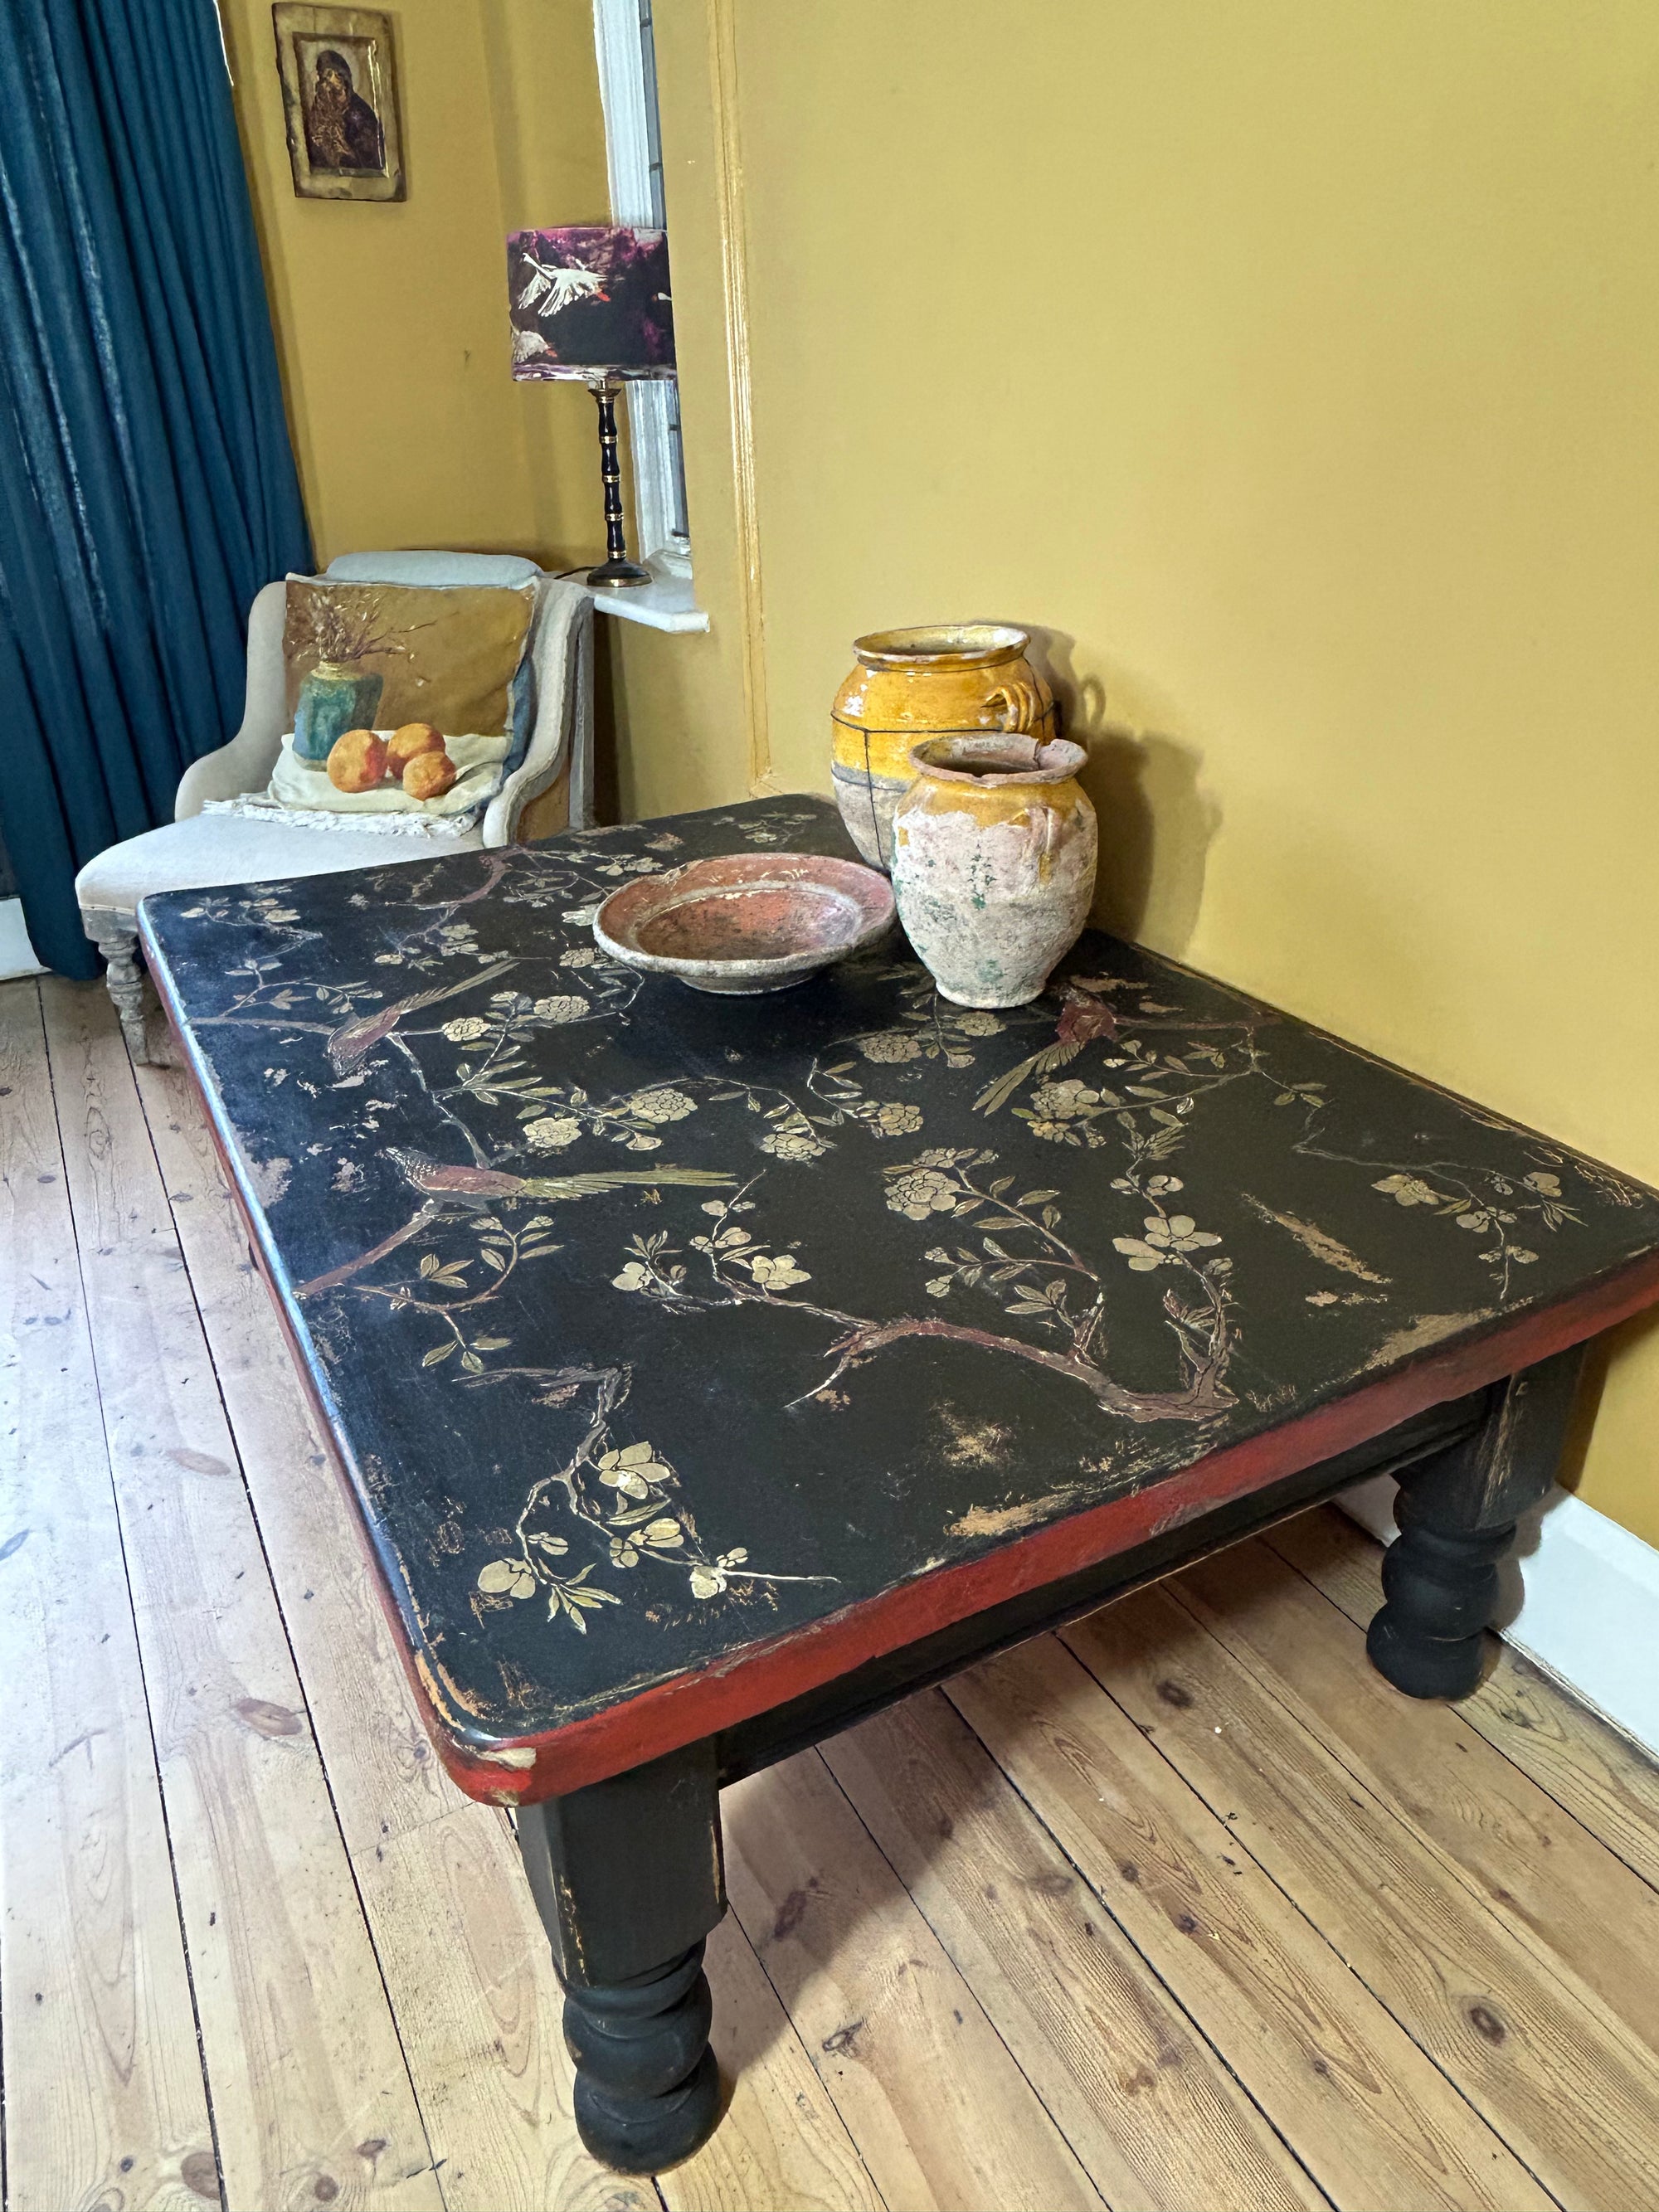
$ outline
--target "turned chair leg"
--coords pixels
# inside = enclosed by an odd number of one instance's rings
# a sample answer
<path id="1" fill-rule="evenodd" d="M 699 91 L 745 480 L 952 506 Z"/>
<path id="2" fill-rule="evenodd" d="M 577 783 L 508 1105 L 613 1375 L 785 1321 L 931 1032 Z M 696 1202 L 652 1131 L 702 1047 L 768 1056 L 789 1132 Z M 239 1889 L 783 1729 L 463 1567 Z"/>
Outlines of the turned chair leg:
<path id="1" fill-rule="evenodd" d="M 718 2071 L 708 2041 L 713 2005 L 702 1966 L 705 1937 L 726 1911 L 713 1745 L 704 1742 L 568 1796 L 522 1807 L 517 1815 L 520 1849 L 565 1992 L 564 2035 L 575 2066 L 574 2112 L 580 2139 L 597 2158 L 624 2173 L 655 2172 L 688 2156 L 708 2139 L 720 2116 Z"/>
<path id="2" fill-rule="evenodd" d="M 106 986 L 118 1015 L 131 1060 L 143 1066 L 149 1062 L 144 1015 L 143 972 L 138 962 L 137 931 L 116 915 L 84 915 L 86 932 L 106 961 Z"/>
<path id="3" fill-rule="evenodd" d="M 1390 1683 L 1410 1697 L 1459 1698 L 1471 1693 L 1481 1679 L 1485 1631 L 1491 1622 L 1499 1593 L 1498 1564 L 1514 1540 L 1519 1516 L 1547 1494 L 1556 1475 L 1582 1366 L 1583 1346 L 1575 1346 L 1516 1375 L 1495 1388 L 1483 1427 L 1454 1448 L 1403 1473 L 1395 1510 L 1400 1536 L 1383 1559 L 1385 1603 L 1371 1621 L 1366 1645 L 1371 1662 Z"/>

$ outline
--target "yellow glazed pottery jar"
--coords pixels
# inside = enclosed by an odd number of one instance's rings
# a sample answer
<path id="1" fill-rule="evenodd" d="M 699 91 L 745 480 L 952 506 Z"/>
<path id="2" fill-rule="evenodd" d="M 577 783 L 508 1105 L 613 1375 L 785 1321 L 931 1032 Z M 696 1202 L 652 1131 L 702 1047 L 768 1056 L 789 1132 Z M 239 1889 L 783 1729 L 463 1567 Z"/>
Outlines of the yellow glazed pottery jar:
<path id="1" fill-rule="evenodd" d="M 877 632 L 854 641 L 858 665 L 842 686 L 832 706 L 832 784 L 843 819 L 865 860 L 884 870 L 891 867 L 893 809 L 913 780 L 910 750 L 925 738 L 1003 732 L 1030 735 L 1041 743 L 1058 734 L 1054 701 L 1047 684 L 1026 658 L 1030 635 L 1017 627 L 985 623 L 965 623 Z"/>
<path id="2" fill-rule="evenodd" d="M 1053 968 L 1075 941 L 1091 909 L 1096 871 L 1097 824 L 1093 807 L 1075 778 L 1086 757 L 1082 747 L 1059 738 L 1042 744 L 1019 735 L 930 739 L 910 754 L 916 777 L 893 811 L 891 880 L 899 917 L 914 948 L 947 999 L 964 1006 L 989 1009 L 1024 1005 L 1041 994 Z"/>

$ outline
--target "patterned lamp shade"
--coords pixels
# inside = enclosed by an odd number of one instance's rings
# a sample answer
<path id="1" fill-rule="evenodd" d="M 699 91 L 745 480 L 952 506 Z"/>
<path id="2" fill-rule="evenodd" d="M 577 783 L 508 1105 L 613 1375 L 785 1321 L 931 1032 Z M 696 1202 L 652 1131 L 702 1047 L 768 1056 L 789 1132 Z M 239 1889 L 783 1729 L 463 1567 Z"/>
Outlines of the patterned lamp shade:
<path id="1" fill-rule="evenodd" d="M 675 358 L 666 234 L 663 230 L 613 225 L 517 231 L 507 240 L 514 378 L 522 380 L 576 380 L 590 383 L 673 376 Z"/>

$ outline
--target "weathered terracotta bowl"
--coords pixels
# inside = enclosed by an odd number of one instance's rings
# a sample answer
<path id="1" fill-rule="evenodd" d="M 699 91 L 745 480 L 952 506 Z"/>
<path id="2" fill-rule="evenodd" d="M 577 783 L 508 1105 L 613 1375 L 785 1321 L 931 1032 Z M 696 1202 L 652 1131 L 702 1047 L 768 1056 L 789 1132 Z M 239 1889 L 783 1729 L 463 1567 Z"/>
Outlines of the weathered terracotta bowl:
<path id="1" fill-rule="evenodd" d="M 788 987 L 872 943 L 894 922 L 895 904 L 890 885 L 881 873 L 853 862 L 805 854 L 736 854 L 697 860 L 674 871 L 636 879 L 608 896 L 592 925 L 597 943 L 611 956 L 638 969 L 675 975 L 694 988 L 720 994 L 757 994 Z"/>

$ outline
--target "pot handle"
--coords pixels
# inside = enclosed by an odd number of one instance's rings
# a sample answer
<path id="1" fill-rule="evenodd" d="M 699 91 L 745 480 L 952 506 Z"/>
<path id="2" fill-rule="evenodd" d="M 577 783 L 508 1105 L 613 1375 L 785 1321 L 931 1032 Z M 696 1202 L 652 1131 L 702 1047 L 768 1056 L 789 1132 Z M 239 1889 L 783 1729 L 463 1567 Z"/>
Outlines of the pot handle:
<path id="1" fill-rule="evenodd" d="M 1027 734 L 1034 729 L 1040 715 L 1036 686 L 1017 680 L 991 691 L 987 696 L 986 704 L 989 708 L 1001 708 L 1004 718 L 1000 726 L 1005 732 Z"/>

